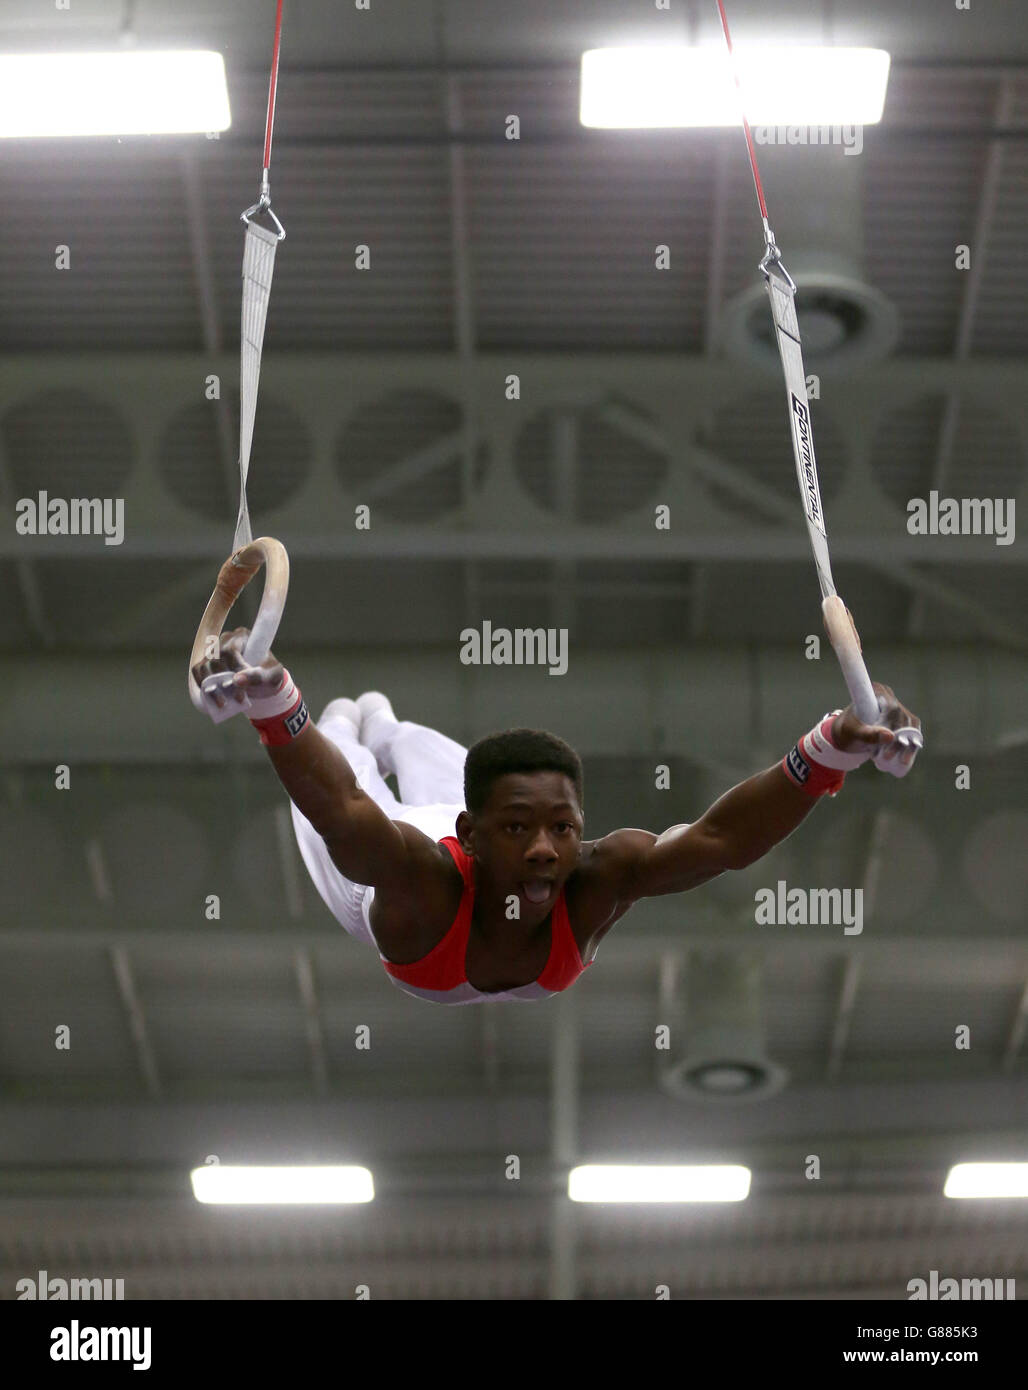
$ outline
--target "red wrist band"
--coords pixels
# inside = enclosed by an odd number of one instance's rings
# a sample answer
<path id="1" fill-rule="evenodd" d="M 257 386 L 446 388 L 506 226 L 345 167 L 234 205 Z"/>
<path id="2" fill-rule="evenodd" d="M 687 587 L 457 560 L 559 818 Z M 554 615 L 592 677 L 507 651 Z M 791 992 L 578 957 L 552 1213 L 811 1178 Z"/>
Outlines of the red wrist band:
<path id="1" fill-rule="evenodd" d="M 847 773 L 860 766 L 870 758 L 870 750 L 865 748 L 852 752 L 838 747 L 833 738 L 834 718 L 842 712 L 837 710 L 824 715 L 811 731 L 803 736 L 780 764 L 789 779 L 811 796 L 836 795 L 841 788 Z"/>
<path id="2" fill-rule="evenodd" d="M 308 722 L 308 711 L 301 692 L 297 689 L 295 700 L 287 712 L 262 719 L 250 719 L 251 724 L 259 733 L 263 745 L 282 745 L 291 742 L 302 730 Z"/>
<path id="3" fill-rule="evenodd" d="M 805 757 L 798 743 L 783 759 L 781 766 L 792 782 L 813 798 L 824 794 L 835 796 L 843 785 L 846 773 L 839 769 L 827 767 Z"/>

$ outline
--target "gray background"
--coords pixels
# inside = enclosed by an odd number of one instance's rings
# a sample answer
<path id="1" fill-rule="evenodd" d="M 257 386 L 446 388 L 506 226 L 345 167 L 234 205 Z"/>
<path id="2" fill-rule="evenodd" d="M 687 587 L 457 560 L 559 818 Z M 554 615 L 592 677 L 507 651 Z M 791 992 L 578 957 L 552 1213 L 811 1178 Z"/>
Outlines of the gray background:
<path id="1" fill-rule="evenodd" d="M 1023 221 L 1028 201 L 1028 36 L 1011 6 L 776 4 L 733 3 L 735 37 L 884 46 L 894 58 L 884 122 L 864 132 L 864 153 L 762 150 L 771 217 L 782 244 L 845 248 L 900 315 L 895 354 L 851 370 L 824 363 L 813 417 L 836 581 L 858 620 L 870 667 L 924 718 L 928 748 L 904 783 L 865 769 L 764 862 L 689 895 L 643 904 L 613 932 L 578 988 L 546 1004 L 444 1010 L 391 987 L 372 953 L 344 936 L 308 882 L 291 837 L 284 794 L 246 721 L 215 727 L 193 712 L 184 690 L 188 648 L 234 528 L 242 211 L 257 195 L 274 5 L 76 3 L 68 14 L 25 2 L 0 4 L 0 51 L 114 47 L 123 21 L 142 47 L 217 47 L 227 64 L 234 124 L 218 141 L 197 137 L 4 144 L 0 149 L 0 642 L 4 717 L 0 724 L 0 1298 L 34 1273 L 124 1277 L 127 1297 L 336 1297 L 533 1298 L 759 1297 L 904 1298 L 908 1278 L 1027 1276 L 1024 1204 L 946 1202 L 940 1184 L 951 1161 L 1024 1156 L 1026 1080 L 1024 543 L 907 535 L 905 502 L 935 487 L 952 496 L 1024 497 L 1027 412 Z M 309 0 L 287 5 L 271 190 L 289 236 L 278 252 L 251 469 L 254 531 L 280 537 L 293 560 L 290 598 L 276 645 L 317 713 L 334 696 L 384 688 L 398 711 L 464 741 L 515 723 L 553 728 L 584 755 L 588 833 L 693 820 L 726 786 L 777 759 L 844 690 L 830 651 L 805 659 L 820 599 L 797 502 L 781 380 L 724 352 L 724 306 L 757 281 L 761 233 L 740 132 L 592 132 L 577 125 L 578 58 L 588 46 L 690 37 L 688 6 L 670 15 L 620 3 L 375 2 L 371 14 Z M 672 1062 L 683 1054 L 682 986 L 700 951 L 717 947 L 759 964 L 767 1054 L 790 1073 L 777 1097 L 738 1106 L 672 1099 L 659 1086 L 654 1027 L 672 1025 Z M 311 1212 L 202 1209 L 189 1195 L 187 1171 L 214 1153 L 224 1162 L 360 1162 L 372 1167 L 380 1196 L 370 1207 Z M 570 1161 L 747 1162 L 755 1173 L 751 1199 L 731 1208 L 573 1208 L 560 1193 Z M 569 673 L 460 666 L 458 632 L 482 623 L 569 628 Z M 124 497 L 126 542 L 14 535 L 15 499 L 51 495 Z M 865 929 L 754 926 L 754 891 L 777 883 L 865 888 Z M 820 196 L 804 209 L 794 185 L 818 160 Z M 701 40 L 716 41 L 714 4 L 697 7 Z M 354 531 L 356 504 L 372 505 L 372 531 Z M 360 242 L 372 246 L 373 271 L 352 270 Z M 501 138 L 508 113 L 521 116 L 521 142 Z M 223 382 L 221 405 L 203 399 L 208 373 Z M 657 244 L 671 246 L 671 271 L 652 269 Z M 953 269 L 959 243 L 972 246 L 972 271 Z M 803 1179 L 806 1155 L 821 1155 L 821 1181 Z M 657 504 L 672 507 L 671 531 L 653 529 Z M 504 1181 L 506 1155 L 520 1156 L 522 1180 Z M 653 789 L 657 764 L 671 767 L 671 790 Z M 209 893 L 221 895 L 221 921 L 204 920 Z M 371 1052 L 353 1048 L 358 1025 L 372 1028 Z M 57 245 L 71 246 L 71 270 L 53 269 Z M 70 766 L 71 790 L 54 790 L 56 765 Z"/>

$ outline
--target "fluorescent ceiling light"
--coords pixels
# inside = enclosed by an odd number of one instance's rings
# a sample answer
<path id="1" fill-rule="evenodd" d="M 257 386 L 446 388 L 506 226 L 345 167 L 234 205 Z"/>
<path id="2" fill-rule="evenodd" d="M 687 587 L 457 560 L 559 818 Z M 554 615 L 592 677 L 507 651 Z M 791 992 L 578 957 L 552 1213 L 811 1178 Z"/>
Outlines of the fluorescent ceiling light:
<path id="1" fill-rule="evenodd" d="M 1028 1163 L 1011 1163 L 966 1163 L 954 1165 L 949 1171 L 944 1188 L 944 1195 L 953 1198 L 985 1198 L 1028 1197 Z"/>
<path id="2" fill-rule="evenodd" d="M 741 122 L 742 110 L 725 47 L 653 46 L 649 47 L 592 49 L 582 54 L 579 120 L 583 126 L 609 128 L 734 126 Z M 824 47 L 754 48 L 744 51 L 736 47 L 736 59 L 748 119 L 753 126 L 792 125 L 873 124 L 882 119 L 891 55 L 878 49 Z"/>
<path id="3" fill-rule="evenodd" d="M 735 1165 L 667 1166 L 625 1165 L 585 1165 L 570 1170 L 568 1182 L 568 1195 L 573 1201 L 592 1202 L 664 1202 L 735 1201 L 746 1199 L 749 1191 L 751 1174 L 748 1168 Z"/>
<path id="4" fill-rule="evenodd" d="M 368 1202 L 374 1198 L 372 1175 L 368 1169 L 357 1166 L 289 1166 L 275 1167 L 206 1165 L 195 1169 L 190 1173 L 194 1195 L 199 1202 L 215 1204 L 330 1204 Z"/>
<path id="5" fill-rule="evenodd" d="M 0 55 L 0 138 L 221 132 L 231 125 L 231 120 L 223 56 L 215 51 L 131 52 L 110 53 L 61 53 L 37 55 Z"/>

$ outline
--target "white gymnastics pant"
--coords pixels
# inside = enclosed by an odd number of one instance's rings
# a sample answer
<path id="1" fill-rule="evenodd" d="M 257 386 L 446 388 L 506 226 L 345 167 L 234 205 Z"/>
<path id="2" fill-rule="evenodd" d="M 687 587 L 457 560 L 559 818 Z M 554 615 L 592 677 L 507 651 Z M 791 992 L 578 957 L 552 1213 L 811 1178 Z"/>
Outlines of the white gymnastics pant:
<path id="1" fill-rule="evenodd" d="M 376 720 L 373 746 L 360 744 L 348 719 L 323 715 L 316 728 L 342 751 L 361 786 L 390 819 L 411 823 L 435 841 L 455 833 L 456 818 L 464 808 L 463 769 L 467 750 L 441 733 L 409 721 Z M 377 948 L 368 920 L 374 889 L 345 879 L 331 859 L 324 841 L 295 805 L 291 803 L 292 820 L 301 856 L 323 901 L 349 934 Z M 400 795 L 397 801 L 379 769 L 396 774 Z"/>

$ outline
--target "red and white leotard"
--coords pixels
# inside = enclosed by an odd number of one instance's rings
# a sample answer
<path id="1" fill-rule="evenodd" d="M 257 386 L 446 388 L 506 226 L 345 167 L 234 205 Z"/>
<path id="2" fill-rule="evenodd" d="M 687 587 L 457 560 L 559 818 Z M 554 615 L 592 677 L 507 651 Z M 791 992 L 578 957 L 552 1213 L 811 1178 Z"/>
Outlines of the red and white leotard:
<path id="1" fill-rule="evenodd" d="M 465 963 L 475 897 L 473 862 L 453 836 L 438 840 L 449 850 L 464 880 L 464 889 L 455 920 L 446 934 L 426 956 L 414 963 L 395 964 L 380 956 L 387 973 L 397 987 L 419 998 L 448 1005 L 495 1001 L 528 1001 L 546 998 L 568 988 L 588 967 L 582 960 L 571 929 L 563 888 L 559 895 L 551 916 L 551 948 L 547 964 L 535 982 L 506 991 L 484 992 L 476 989 L 468 982 Z"/>

